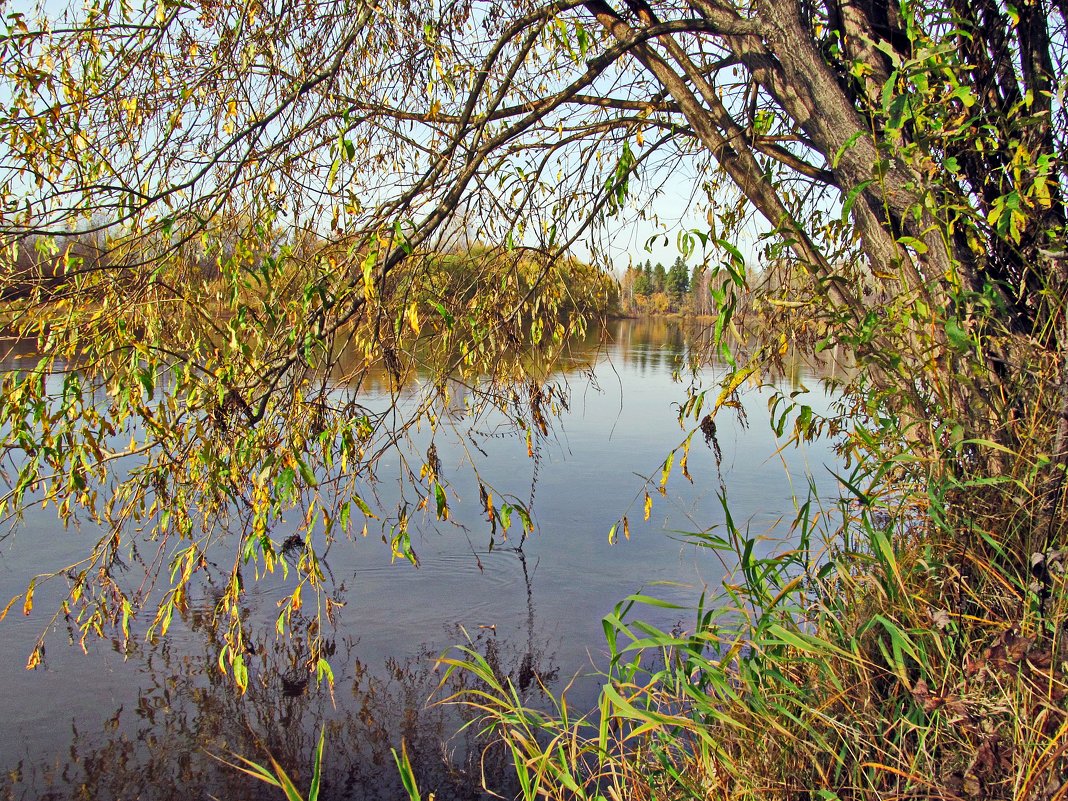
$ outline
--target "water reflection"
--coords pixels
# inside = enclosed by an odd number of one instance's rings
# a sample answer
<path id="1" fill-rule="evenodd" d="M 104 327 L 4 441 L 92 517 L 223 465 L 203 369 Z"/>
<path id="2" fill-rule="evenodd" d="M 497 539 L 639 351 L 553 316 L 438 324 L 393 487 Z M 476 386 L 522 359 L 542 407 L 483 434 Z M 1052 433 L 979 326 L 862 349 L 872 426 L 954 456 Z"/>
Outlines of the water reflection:
<path id="1" fill-rule="evenodd" d="M 101 705 L 102 732 L 76 719 L 51 733 L 60 747 L 47 756 L 22 747 L 0 783 L 0 799 L 263 798 L 267 788 L 217 760 L 236 753 L 265 761 L 269 752 L 301 786 L 308 786 L 311 756 L 320 728 L 325 726 L 327 742 L 322 798 L 396 799 L 404 796 L 391 751 L 404 741 L 424 793 L 434 792 L 439 799 L 483 799 L 482 781 L 508 796 L 516 792 L 514 775 L 505 751 L 488 748 L 471 722 L 475 713 L 465 707 L 432 702 L 462 690 L 470 679 L 455 672 L 444 682 L 436 660 L 440 653 L 425 643 L 403 659 L 390 655 L 380 660 L 356 639 L 336 630 L 330 648 L 337 676 L 333 694 L 310 675 L 306 664 L 309 650 L 302 636 L 265 643 L 249 656 L 251 677 L 247 693 L 240 696 L 216 665 L 221 641 L 212 622 L 210 594 L 181 617 L 182 632 L 156 646 L 111 642 L 112 652 L 123 656 L 125 672 L 133 674 L 139 685 L 113 708 Z M 479 653 L 502 679 L 510 681 L 534 703 L 559 674 L 547 642 L 537 634 L 533 589 L 525 554 L 515 551 L 526 585 L 526 636 L 514 637 L 490 627 L 471 632 L 453 624 L 442 635 Z M 74 692 L 81 682 L 74 672 L 69 677 Z"/>
<path id="2" fill-rule="evenodd" d="M 424 794 L 435 791 L 439 800 L 479 798 L 481 778 L 508 798 L 516 792 L 506 754 L 482 751 L 475 727 L 461 728 L 470 713 L 452 706 L 426 706 L 441 678 L 434 659 L 451 644 L 468 643 L 536 704 L 543 682 L 556 689 L 604 661 L 600 618 L 628 593 L 642 590 L 684 605 L 724 579 L 720 559 L 692 546 L 679 533 L 723 525 L 717 462 L 721 464 L 735 521 L 754 534 L 783 535 L 807 481 L 782 466 L 827 484 L 830 449 L 787 449 L 762 425 L 732 428 L 729 414 L 719 419 L 720 455 L 696 443 L 690 454 L 691 483 L 676 475 L 644 523 L 641 496 L 668 450 L 684 437 L 676 416 L 685 391 L 672 374 L 686 377 L 692 355 L 708 351 L 708 329 L 659 320 L 612 322 L 607 346 L 594 336 L 572 345 L 555 381 L 570 388 L 568 406 L 546 435 L 538 434 L 533 460 L 502 418 L 486 414 L 474 429 L 457 426 L 456 440 L 435 437 L 437 454 L 450 476 L 451 519 L 444 525 L 430 515 L 412 524 L 421 567 L 396 562 L 374 533 L 336 542 L 328 552 L 332 594 L 340 604 L 332 631 L 314 633 L 295 621 L 296 639 L 276 640 L 271 633 L 279 602 L 293 590 L 278 575 L 249 586 L 244 597 L 251 641 L 249 691 L 240 697 L 216 665 L 220 641 L 211 620 L 214 601 L 209 582 L 157 647 L 133 637 L 130 643 L 90 643 L 89 655 L 65 646 L 62 628 L 50 635 L 44 669 L 27 674 L 21 667 L 62 592 L 42 585 L 31 616 L 12 615 L 0 625 L 0 713 L 8 723 L 0 733 L 0 799 L 259 798 L 275 796 L 211 757 L 235 752 L 262 760 L 267 749 L 305 783 L 318 730 L 325 724 L 329 741 L 324 798 L 402 798 L 390 748 L 405 740 Z M 63 532 L 50 512 L 30 511 L 17 537 L 0 543 L 0 595 L 4 603 L 44 567 L 71 563 L 100 535 L 90 526 Z M 470 466 L 477 457 L 479 474 L 493 477 L 499 496 L 528 498 L 536 487 L 535 532 L 515 551 L 516 539 L 492 541 L 479 501 L 482 484 Z M 307 635 L 327 638 L 336 681 L 333 697 L 309 674 Z M 364 403 L 387 402 L 403 391 L 383 369 L 361 390 Z M 405 457 L 393 454 L 381 464 L 379 492 L 388 502 Z M 810 368 L 790 358 L 784 389 L 816 385 Z M 609 548 L 606 533 L 621 516 L 630 513 L 631 538 Z M 591 702 L 596 684 L 580 678 L 570 699 L 577 708 Z M 754 420 L 766 419 L 766 397 L 744 397 Z M 409 445 L 420 460 L 431 442 L 426 432 L 415 432 Z M 462 384 L 449 389 L 454 412 L 466 411 Z M 426 381 L 432 374 L 414 367 L 406 381 Z M 281 524 L 272 534 L 281 545 L 291 533 Z M 669 630 L 679 618 L 651 621 Z M 815 408 L 827 400 L 813 392 Z"/>
<path id="3" fill-rule="evenodd" d="M 685 367 L 693 361 L 707 361 L 714 353 L 712 328 L 708 324 L 682 319 L 662 318 L 610 319 L 603 328 L 591 328 L 584 337 L 570 339 L 565 356 L 552 366 L 553 374 L 544 373 L 545 368 L 528 360 L 527 366 L 533 375 L 544 379 L 588 372 L 608 353 L 623 366 L 634 367 L 642 374 Z M 414 390 L 418 384 L 440 377 L 441 367 L 422 358 L 418 351 L 403 364 L 398 374 L 392 373 L 382 360 L 370 362 L 350 344 L 340 348 L 331 361 L 333 378 L 337 380 L 359 376 L 360 391 L 368 395 L 392 395 Z M 781 375 L 794 383 L 802 374 L 828 376 L 843 370 L 835 350 L 803 355 L 791 348 L 783 360 Z M 0 339 L 0 370 L 30 370 L 36 363 L 34 342 L 28 339 Z M 457 391 L 448 393 L 453 398 L 463 398 L 464 384 L 446 378 Z"/>

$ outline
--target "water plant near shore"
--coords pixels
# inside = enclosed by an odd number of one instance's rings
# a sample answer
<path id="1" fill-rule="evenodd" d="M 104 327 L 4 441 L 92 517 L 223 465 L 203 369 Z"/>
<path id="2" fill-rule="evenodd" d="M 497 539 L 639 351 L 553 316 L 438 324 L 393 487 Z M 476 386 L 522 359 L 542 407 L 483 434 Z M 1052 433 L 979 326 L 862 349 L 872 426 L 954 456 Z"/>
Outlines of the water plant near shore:
<path id="1" fill-rule="evenodd" d="M 986 525 L 970 510 L 953 508 L 964 488 L 947 483 L 895 488 L 894 500 L 866 497 L 834 531 L 820 531 L 811 506 L 805 503 L 795 522 L 798 546 L 766 557 L 754 557 L 755 539 L 728 522 L 725 532 L 695 535 L 705 546 L 733 554 L 739 569 L 696 611 L 689 631 L 662 631 L 638 620 L 641 608 L 658 601 L 640 596 L 629 598 L 604 620 L 610 656 L 598 711 L 578 716 L 561 697 L 555 716 L 528 709 L 512 688 L 496 679 L 478 655 L 463 650 L 447 659 L 450 669 L 469 671 L 481 680 L 480 688 L 458 698 L 482 711 L 482 724 L 511 747 L 525 798 L 579 799 L 906 798 L 1061 799 L 1068 790 L 1068 728 L 1065 641 L 1068 614 L 1062 553 L 1053 554 L 1029 575 L 1021 575 L 1004 553 L 1007 532 Z"/>
<path id="2" fill-rule="evenodd" d="M 318 801 L 320 788 L 322 763 L 326 734 L 325 726 L 323 727 L 314 751 L 312 769 L 307 794 L 303 795 L 284 769 L 273 756 L 268 753 L 269 767 L 256 762 L 240 755 L 233 755 L 237 762 L 232 762 L 220 758 L 223 762 L 238 771 L 283 791 L 287 801 Z"/>

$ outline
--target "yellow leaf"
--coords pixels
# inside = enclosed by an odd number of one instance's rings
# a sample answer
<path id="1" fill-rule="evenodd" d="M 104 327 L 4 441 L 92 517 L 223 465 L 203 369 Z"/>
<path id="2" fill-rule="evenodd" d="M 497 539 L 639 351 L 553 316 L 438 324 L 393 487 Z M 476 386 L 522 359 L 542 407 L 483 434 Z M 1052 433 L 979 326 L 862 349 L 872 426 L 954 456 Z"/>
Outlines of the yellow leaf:
<path id="1" fill-rule="evenodd" d="M 1047 209 L 1051 207 L 1052 201 L 1049 186 L 1044 176 L 1037 176 L 1033 184 L 1032 191 L 1033 196 L 1042 207 Z"/>
<path id="2" fill-rule="evenodd" d="M 718 395 L 714 410 L 718 410 L 721 406 L 728 405 L 728 400 L 734 393 L 745 381 L 750 376 L 755 372 L 754 368 L 750 367 L 734 373 Z"/>
<path id="3" fill-rule="evenodd" d="M 675 458 L 675 453 L 673 450 L 668 456 L 663 466 L 659 489 L 660 495 L 666 495 L 666 488 Z"/>
<path id="4" fill-rule="evenodd" d="M 644 512 L 644 520 L 649 521 L 653 504 L 653 501 L 649 493 L 645 493 Z"/>
<path id="5" fill-rule="evenodd" d="M 365 298 L 369 301 L 373 300 L 374 296 L 374 292 L 373 269 L 377 260 L 377 254 L 375 250 L 369 251 L 362 264 L 363 282 L 363 286 Z"/>
<path id="6" fill-rule="evenodd" d="M 414 301 L 409 304 L 407 311 L 407 320 L 414 333 L 418 336 L 421 328 L 418 311 L 418 304 Z"/>
<path id="7" fill-rule="evenodd" d="M 15 603 L 21 596 L 14 596 L 8 603 L 4 609 L 0 613 L 0 621 L 4 620 L 11 608 Z"/>

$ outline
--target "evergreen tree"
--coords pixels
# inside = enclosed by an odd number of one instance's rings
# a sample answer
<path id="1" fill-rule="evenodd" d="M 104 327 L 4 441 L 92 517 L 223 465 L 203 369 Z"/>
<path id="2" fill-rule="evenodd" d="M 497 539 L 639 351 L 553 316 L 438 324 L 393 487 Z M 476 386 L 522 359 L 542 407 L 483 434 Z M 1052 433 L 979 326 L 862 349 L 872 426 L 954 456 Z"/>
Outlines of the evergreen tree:
<path id="1" fill-rule="evenodd" d="M 666 270 L 662 264 L 658 262 L 653 269 L 652 276 L 652 286 L 653 292 L 663 292 L 666 286 L 667 276 Z"/>
<path id="2" fill-rule="evenodd" d="M 677 299 L 680 298 L 688 292 L 690 283 L 689 270 L 681 256 L 678 256 L 675 260 L 671 267 L 666 274 L 665 283 L 665 288 L 667 292 Z"/>
<path id="3" fill-rule="evenodd" d="M 651 269 L 647 263 L 645 269 L 637 268 L 634 283 L 634 293 L 637 295 L 648 296 L 652 291 Z"/>

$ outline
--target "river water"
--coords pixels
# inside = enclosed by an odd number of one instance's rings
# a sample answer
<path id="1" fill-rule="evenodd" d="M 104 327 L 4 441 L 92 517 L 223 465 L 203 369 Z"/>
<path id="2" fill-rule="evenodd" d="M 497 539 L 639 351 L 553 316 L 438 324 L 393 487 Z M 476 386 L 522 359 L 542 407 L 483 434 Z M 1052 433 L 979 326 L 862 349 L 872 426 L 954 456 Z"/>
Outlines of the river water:
<path id="1" fill-rule="evenodd" d="M 412 539 L 421 565 L 395 560 L 375 532 L 334 543 L 325 559 L 344 605 L 332 636 L 334 693 L 306 679 L 303 643 L 267 634 L 282 585 L 254 585 L 246 597 L 251 621 L 261 621 L 248 692 L 239 696 L 215 666 L 219 643 L 210 625 L 211 593 L 172 628 L 165 642 L 124 647 L 116 640 L 91 641 L 87 654 L 71 642 L 62 620 L 49 627 L 48 591 L 39 594 L 29 617 L 14 610 L 0 626 L 0 799 L 202 799 L 281 798 L 218 760 L 236 753 L 264 761 L 268 751 L 306 784 L 316 734 L 325 725 L 328 742 L 322 798 L 395 799 L 403 796 L 390 751 L 405 740 L 424 796 L 434 791 L 438 800 L 480 798 L 481 775 L 507 798 L 515 788 L 504 754 L 482 750 L 475 726 L 457 731 L 472 714 L 453 705 L 427 704 L 458 688 L 456 676 L 442 692 L 436 657 L 459 643 L 476 649 L 535 706 L 546 702 L 541 684 L 557 693 L 568 685 L 571 708 L 591 707 L 606 652 L 600 619 L 627 595 L 639 591 L 685 605 L 720 586 L 730 562 L 692 543 L 685 534 L 723 527 L 721 488 L 726 488 L 734 521 L 772 548 L 787 535 L 796 505 L 808 492 L 809 478 L 830 497 L 835 493 L 834 456 L 827 444 L 783 448 L 767 424 L 769 389 L 742 391 L 748 426 L 726 410 L 717 418 L 721 465 L 698 434 L 688 458 L 692 484 L 676 471 L 663 498 L 656 494 L 649 522 L 642 521 L 646 476 L 658 484 L 660 463 L 685 434 L 677 419 L 677 404 L 685 399 L 686 354 L 704 332 L 664 321 L 611 322 L 606 341 L 577 342 L 559 376 L 570 388 L 570 404 L 530 458 L 526 442 L 487 420 L 481 426 L 478 469 L 498 486 L 533 505 L 536 529 L 520 550 L 489 545 L 474 479 L 464 479 L 467 448 L 437 440 L 443 469 L 455 475 L 451 522 L 422 521 Z M 29 576 L 67 564 L 96 539 L 92 531 L 63 529 L 50 511 L 29 510 L 21 526 L 0 543 L 0 605 L 24 590 Z M 778 382 L 820 412 L 830 404 L 815 375 L 799 367 Z M 664 627 L 689 625 L 686 610 L 649 609 L 642 616 Z M 23 668 L 36 637 L 49 628 L 44 665 L 29 672 Z M 608 531 L 625 514 L 631 534 L 610 545 Z M 709 367 L 700 378 L 711 383 L 718 372 Z"/>

